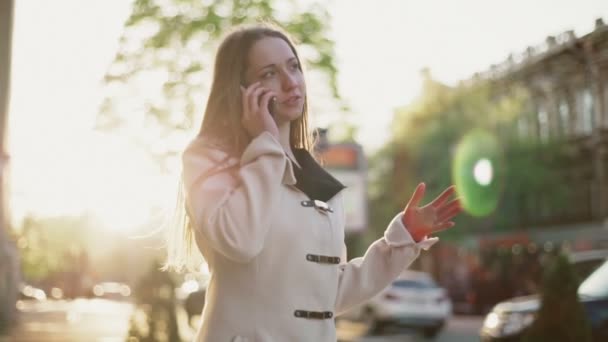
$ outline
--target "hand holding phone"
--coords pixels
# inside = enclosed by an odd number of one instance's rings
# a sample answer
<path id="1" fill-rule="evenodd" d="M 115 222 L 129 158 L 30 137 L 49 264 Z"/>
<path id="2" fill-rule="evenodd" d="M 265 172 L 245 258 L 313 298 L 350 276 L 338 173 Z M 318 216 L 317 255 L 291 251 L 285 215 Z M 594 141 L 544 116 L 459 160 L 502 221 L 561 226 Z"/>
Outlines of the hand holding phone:
<path id="1" fill-rule="evenodd" d="M 242 101 L 242 123 L 245 128 L 252 137 L 257 136 L 265 131 L 269 132 L 278 138 L 278 128 L 273 116 L 275 104 L 270 100 L 277 95 L 271 90 L 262 86 L 258 81 L 246 88 L 241 85 Z"/>

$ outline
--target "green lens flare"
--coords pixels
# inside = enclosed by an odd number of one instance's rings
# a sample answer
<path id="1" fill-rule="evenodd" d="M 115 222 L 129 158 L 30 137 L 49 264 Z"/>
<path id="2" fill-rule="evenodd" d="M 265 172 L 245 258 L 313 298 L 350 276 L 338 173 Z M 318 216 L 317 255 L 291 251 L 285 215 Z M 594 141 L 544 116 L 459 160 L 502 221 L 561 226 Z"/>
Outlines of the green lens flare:
<path id="1" fill-rule="evenodd" d="M 502 182 L 501 167 L 501 154 L 497 139 L 489 133 L 482 130 L 476 129 L 465 135 L 457 147 L 452 170 L 452 177 L 464 210 L 473 216 L 478 217 L 486 216 L 492 213 L 497 207 L 501 191 Z"/>

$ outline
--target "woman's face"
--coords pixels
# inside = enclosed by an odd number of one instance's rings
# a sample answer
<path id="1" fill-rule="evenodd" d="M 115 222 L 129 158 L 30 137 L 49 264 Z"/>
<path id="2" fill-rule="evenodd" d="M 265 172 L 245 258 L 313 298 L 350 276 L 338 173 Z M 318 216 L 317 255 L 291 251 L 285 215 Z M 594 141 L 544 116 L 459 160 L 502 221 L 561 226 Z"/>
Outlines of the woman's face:
<path id="1" fill-rule="evenodd" d="M 272 37 L 266 37 L 257 41 L 250 49 L 246 74 L 246 81 L 248 85 L 259 81 L 262 86 L 271 90 L 277 94 L 273 112 L 275 119 L 279 124 L 291 121 L 298 118 L 302 115 L 305 102 L 305 98 L 306 92 L 304 78 L 298 61 L 287 42 L 280 38 Z"/>

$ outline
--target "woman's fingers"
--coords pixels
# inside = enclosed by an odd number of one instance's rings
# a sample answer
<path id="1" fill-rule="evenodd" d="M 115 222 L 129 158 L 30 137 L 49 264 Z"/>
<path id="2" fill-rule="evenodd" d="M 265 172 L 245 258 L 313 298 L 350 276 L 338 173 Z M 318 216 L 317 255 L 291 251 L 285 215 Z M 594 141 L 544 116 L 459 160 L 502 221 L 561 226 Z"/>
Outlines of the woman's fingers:
<path id="1" fill-rule="evenodd" d="M 431 205 L 436 208 L 438 208 L 442 206 L 455 191 L 455 187 L 454 186 L 450 186 L 445 190 L 435 199 L 431 202 Z"/>
<path id="2" fill-rule="evenodd" d="M 455 224 L 454 222 L 450 221 L 447 221 L 443 222 L 432 227 L 432 233 L 435 233 L 440 231 L 445 230 L 454 226 Z"/>
<path id="3" fill-rule="evenodd" d="M 412 223 L 412 227 L 417 226 L 413 231 L 420 230 L 425 231 L 429 234 L 438 232 L 452 227 L 456 224 L 451 220 L 462 211 L 460 200 L 459 198 L 451 199 L 449 198 L 456 193 L 454 185 L 446 189 L 429 204 L 418 210 L 406 210 L 404 219 L 410 218 L 410 223 Z M 416 209 L 424 196 L 425 188 L 424 183 L 421 183 L 416 189 L 406 208 Z M 406 226 L 408 226 L 406 221 Z"/>
<path id="4" fill-rule="evenodd" d="M 258 84 L 259 83 L 254 83 L 246 88 L 242 86 L 241 85 L 242 97 L 242 105 L 243 119 L 244 119 L 248 118 L 251 112 L 250 103 L 250 96 L 251 92 L 255 89 Z"/>
<path id="5" fill-rule="evenodd" d="M 268 91 L 269 90 L 263 87 L 259 86 L 251 92 L 249 96 L 249 106 L 251 113 L 257 113 L 259 110 L 259 102 L 260 96 L 264 93 Z"/>
<path id="6" fill-rule="evenodd" d="M 459 198 L 456 198 L 447 203 L 445 206 L 438 210 L 438 214 L 437 215 L 438 219 L 440 222 L 451 219 L 451 218 L 455 216 L 462 211 L 461 203 Z"/>
<path id="7" fill-rule="evenodd" d="M 442 222 L 449 220 L 454 217 L 460 213 L 462 209 L 458 206 L 458 207 L 451 208 L 450 210 L 442 212 L 442 213 L 438 215 L 437 220 L 437 221 Z"/>
<path id="8" fill-rule="evenodd" d="M 251 96 L 254 91 L 259 88 L 260 84 L 260 82 L 255 82 L 246 88 L 242 86 L 241 87 L 242 92 L 243 96 L 242 98 L 243 106 L 243 113 L 249 114 L 252 110 L 251 105 Z"/>
<path id="9" fill-rule="evenodd" d="M 406 208 L 413 208 L 417 207 L 424 196 L 425 192 L 425 183 L 421 183 L 416 187 L 415 191 L 407 205 Z"/>
<path id="10" fill-rule="evenodd" d="M 275 122 L 270 116 L 268 112 L 268 105 L 271 98 L 276 95 L 274 91 L 262 86 L 259 81 L 245 88 L 241 85 L 242 99 L 242 117 L 241 122 L 249 134 L 253 137 L 257 136 L 264 131 L 268 131 L 275 136 L 278 136 L 278 129 Z"/>
<path id="11" fill-rule="evenodd" d="M 243 95 L 243 117 L 249 120 L 254 113 L 263 112 L 263 109 L 268 107 L 268 103 L 270 99 L 274 94 L 271 90 L 266 88 L 262 87 L 260 83 L 256 82 L 247 88 L 241 86 L 241 90 Z"/>
<path id="12" fill-rule="evenodd" d="M 436 207 L 436 209 L 440 214 L 446 211 L 448 211 L 454 208 L 459 207 L 460 207 L 460 199 L 458 198 L 454 198 L 456 199 L 453 199 L 447 203 L 440 207 Z"/>

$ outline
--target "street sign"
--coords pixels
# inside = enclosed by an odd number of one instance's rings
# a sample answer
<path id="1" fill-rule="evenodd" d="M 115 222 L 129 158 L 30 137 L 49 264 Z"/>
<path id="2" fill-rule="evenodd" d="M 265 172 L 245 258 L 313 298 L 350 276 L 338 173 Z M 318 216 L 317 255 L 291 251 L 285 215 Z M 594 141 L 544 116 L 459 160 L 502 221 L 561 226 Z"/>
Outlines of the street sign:
<path id="1" fill-rule="evenodd" d="M 367 172 L 365 158 L 361 146 L 355 143 L 342 143 L 338 144 L 329 144 L 320 152 L 321 160 L 325 169 L 346 186 L 344 193 L 344 206 L 346 218 L 345 230 L 345 234 L 362 232 L 367 228 L 368 222 Z"/>

